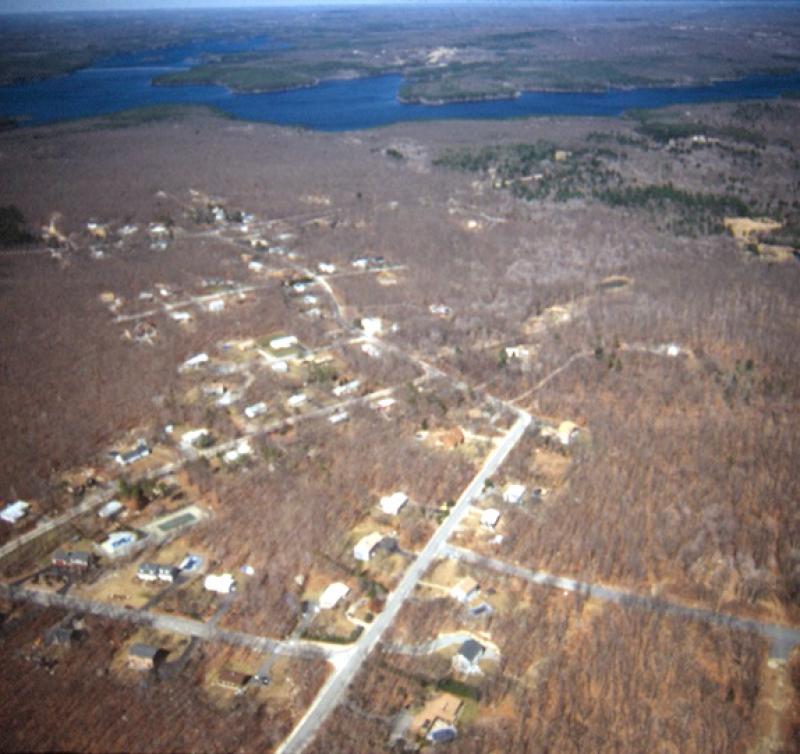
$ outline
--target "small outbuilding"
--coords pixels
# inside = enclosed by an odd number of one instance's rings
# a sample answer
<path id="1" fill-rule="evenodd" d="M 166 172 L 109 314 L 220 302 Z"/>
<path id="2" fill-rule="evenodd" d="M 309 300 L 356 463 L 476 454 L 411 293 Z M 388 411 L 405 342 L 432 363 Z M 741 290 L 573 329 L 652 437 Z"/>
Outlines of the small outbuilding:
<path id="1" fill-rule="evenodd" d="M 501 516 L 500 511 L 494 508 L 490 508 L 483 511 L 481 515 L 481 524 L 484 528 L 491 529 L 495 528 Z"/>
<path id="2" fill-rule="evenodd" d="M 503 493 L 503 501 L 509 504 L 519 504 L 524 496 L 526 488 L 523 484 L 508 484 Z"/>

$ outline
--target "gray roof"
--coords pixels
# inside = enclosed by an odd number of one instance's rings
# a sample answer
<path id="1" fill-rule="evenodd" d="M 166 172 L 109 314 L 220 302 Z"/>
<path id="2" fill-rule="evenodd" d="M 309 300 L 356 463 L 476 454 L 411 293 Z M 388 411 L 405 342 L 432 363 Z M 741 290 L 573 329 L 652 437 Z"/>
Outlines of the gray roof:
<path id="1" fill-rule="evenodd" d="M 129 650 L 129 656 L 138 657 L 146 659 L 154 660 L 155 658 L 161 650 L 158 648 L 151 645 L 140 643 L 136 643 L 131 646 Z"/>
<path id="2" fill-rule="evenodd" d="M 485 648 L 478 642 L 472 639 L 466 639 L 459 649 L 458 654 L 462 656 L 470 662 L 474 662 L 484 654 Z"/>

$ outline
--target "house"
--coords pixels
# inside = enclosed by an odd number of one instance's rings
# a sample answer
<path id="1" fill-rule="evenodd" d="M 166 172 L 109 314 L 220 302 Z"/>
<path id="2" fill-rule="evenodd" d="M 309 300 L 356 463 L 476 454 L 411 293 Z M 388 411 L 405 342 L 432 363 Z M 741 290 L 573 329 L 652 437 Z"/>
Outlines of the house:
<path id="1" fill-rule="evenodd" d="M 457 731 L 455 726 L 442 720 L 437 719 L 430 728 L 425 737 L 428 742 L 435 743 L 447 743 L 453 741 L 457 736 Z"/>
<path id="2" fill-rule="evenodd" d="M 318 265 L 318 269 L 320 273 L 327 274 L 332 274 L 336 272 L 336 267 L 333 263 L 320 262 Z"/>
<path id="3" fill-rule="evenodd" d="M 126 466 L 150 455 L 150 449 L 144 440 L 140 439 L 137 444 L 133 449 L 122 453 L 116 452 L 113 454 L 115 459 L 119 465 Z"/>
<path id="4" fill-rule="evenodd" d="M 371 343 L 363 343 L 361 347 L 362 352 L 363 352 L 372 358 L 381 358 L 381 352 L 378 347 Z"/>
<path id="5" fill-rule="evenodd" d="M 362 257 L 354 260 L 351 263 L 352 266 L 357 269 L 366 270 L 369 265 L 369 258 Z"/>
<path id="6" fill-rule="evenodd" d="M 229 573 L 218 575 L 210 574 L 205 577 L 204 582 L 204 587 L 206 590 L 222 594 L 227 594 L 236 591 L 236 583 L 234 577 Z"/>
<path id="7" fill-rule="evenodd" d="M 201 429 L 190 430 L 184 433 L 181 438 L 180 444 L 185 448 L 190 448 L 198 445 L 204 442 L 206 438 L 210 438 L 210 432 L 205 428 L 199 428 Z"/>
<path id="8" fill-rule="evenodd" d="M 267 405 L 264 401 L 257 402 L 244 408 L 244 415 L 249 419 L 253 419 L 266 413 L 268 409 Z"/>
<path id="9" fill-rule="evenodd" d="M 117 500 L 111 500 L 100 508 L 98 512 L 98 516 L 103 519 L 110 519 L 116 517 L 124 508 L 123 504 Z"/>
<path id="10" fill-rule="evenodd" d="M 455 737 L 455 722 L 463 707 L 463 700 L 453 694 L 443 693 L 429 700 L 419 712 L 414 717 L 411 724 L 411 731 L 417 735 L 424 735 L 429 742 L 440 743 L 451 740 Z M 453 733 L 448 738 L 444 732 L 447 728 Z"/>
<path id="11" fill-rule="evenodd" d="M 248 263 L 248 270 L 255 272 L 260 272 L 265 269 L 265 265 L 261 262 L 253 260 Z"/>
<path id="12" fill-rule="evenodd" d="M 325 589 L 318 600 L 318 604 L 321 610 L 326 610 L 335 608 L 340 601 L 349 593 L 350 589 L 347 585 L 340 582 L 334 582 Z"/>
<path id="13" fill-rule="evenodd" d="M 377 317 L 365 317 L 361 319 L 361 329 L 365 332 L 368 337 L 372 337 L 381 333 L 383 329 L 383 324 L 381 318 Z"/>
<path id="14" fill-rule="evenodd" d="M 375 409 L 381 411 L 386 411 L 393 406 L 396 402 L 395 398 L 387 397 L 379 399 L 372 404 Z"/>
<path id="15" fill-rule="evenodd" d="M 332 424 L 337 424 L 347 420 L 349 416 L 346 410 L 342 410 L 331 415 L 328 420 Z"/>
<path id="16" fill-rule="evenodd" d="M 100 545 L 100 549 L 107 555 L 111 557 L 117 557 L 127 552 L 135 542 L 137 538 L 133 532 L 127 531 L 118 531 L 110 534 L 108 538 Z"/>
<path id="17" fill-rule="evenodd" d="M 155 668 L 163 657 L 164 653 L 162 649 L 143 643 L 135 643 L 129 648 L 128 655 L 128 665 L 130 668 L 142 671 L 147 671 Z"/>
<path id="18" fill-rule="evenodd" d="M 196 368 L 209 362 L 209 357 L 207 353 L 200 353 L 191 357 L 185 361 L 182 365 L 181 369 L 191 369 Z"/>
<path id="19" fill-rule="evenodd" d="M 224 667 L 219 673 L 216 683 L 219 686 L 242 694 L 250 680 L 251 676 Z"/>
<path id="20" fill-rule="evenodd" d="M 333 396 L 340 397 L 351 394 L 359 388 L 360 384 L 360 380 L 356 379 L 336 386 L 332 389 Z"/>
<path id="21" fill-rule="evenodd" d="M 281 336 L 271 339 L 268 346 L 274 351 L 289 349 L 297 345 L 298 341 L 297 337 L 292 335 Z"/>
<path id="22" fill-rule="evenodd" d="M 181 323 L 187 323 L 192 320 L 192 316 L 189 312 L 183 311 L 172 311 L 169 316 L 175 321 Z"/>
<path id="23" fill-rule="evenodd" d="M 501 516 L 500 511 L 494 508 L 490 508 L 483 511 L 481 515 L 481 524 L 484 528 L 491 529 L 495 528 Z"/>
<path id="24" fill-rule="evenodd" d="M 506 358 L 511 359 L 517 359 L 521 360 L 529 358 L 530 353 L 527 347 L 521 346 L 513 346 L 505 348 L 505 352 Z"/>
<path id="25" fill-rule="evenodd" d="M 561 445 L 568 446 L 577 439 L 580 433 L 580 429 L 573 421 L 562 421 L 558 428 L 557 435 Z"/>
<path id="26" fill-rule="evenodd" d="M 12 525 L 16 523 L 27 514 L 30 508 L 30 504 L 22 500 L 18 500 L 5 506 L 0 512 L 0 519 Z"/>
<path id="27" fill-rule="evenodd" d="M 462 644 L 452 660 L 452 666 L 458 672 L 465 674 L 481 673 L 478 663 L 485 653 L 485 647 L 473 639 L 467 639 Z"/>
<path id="28" fill-rule="evenodd" d="M 431 304 L 429 307 L 429 311 L 433 314 L 442 317 L 449 317 L 452 313 L 452 309 L 448 306 L 441 304 Z"/>
<path id="29" fill-rule="evenodd" d="M 279 373 L 288 373 L 288 366 L 287 362 L 283 361 L 276 361 L 271 364 L 271 368 L 274 372 Z"/>
<path id="30" fill-rule="evenodd" d="M 526 489 L 524 485 L 518 484 L 508 484 L 505 489 L 502 496 L 504 502 L 511 504 L 519 504 L 525 493 Z"/>
<path id="31" fill-rule="evenodd" d="M 390 495 L 382 497 L 379 502 L 379 505 L 382 512 L 393 516 L 398 515 L 401 510 L 406 504 L 408 501 L 408 496 L 403 492 L 396 492 Z"/>
<path id="32" fill-rule="evenodd" d="M 70 551 L 56 550 L 53 554 L 51 560 L 52 565 L 57 567 L 78 570 L 86 570 L 92 565 L 92 557 L 90 553 L 85 551 Z"/>
<path id="33" fill-rule="evenodd" d="M 149 563 L 142 563 L 137 570 L 137 576 L 140 580 L 150 582 L 158 580 L 170 583 L 174 582 L 178 574 L 178 569 L 172 566 Z"/>
<path id="34" fill-rule="evenodd" d="M 366 562 L 370 561 L 378 547 L 383 543 L 384 537 L 380 532 L 374 532 L 365 536 L 355 545 L 353 550 L 354 558 L 359 561 Z"/>
<path id="35" fill-rule="evenodd" d="M 464 577 L 457 582 L 450 590 L 450 596 L 460 602 L 465 603 L 469 602 L 472 598 L 476 596 L 480 590 L 480 586 L 476 580 L 470 577 Z"/>
<path id="36" fill-rule="evenodd" d="M 303 393 L 298 393 L 289 397 L 286 402 L 290 408 L 294 408 L 298 407 L 303 404 L 307 401 L 307 396 Z"/>
<path id="37" fill-rule="evenodd" d="M 224 299 L 214 299 L 207 303 L 209 304 L 207 306 L 209 312 L 216 313 L 223 311 L 225 307 L 225 303 Z"/>

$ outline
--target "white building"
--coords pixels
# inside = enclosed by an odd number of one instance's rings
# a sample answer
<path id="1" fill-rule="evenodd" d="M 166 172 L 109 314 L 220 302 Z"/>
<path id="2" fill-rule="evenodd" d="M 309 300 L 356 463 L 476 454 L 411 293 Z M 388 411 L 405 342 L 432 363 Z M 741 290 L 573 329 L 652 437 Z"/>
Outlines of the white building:
<path id="1" fill-rule="evenodd" d="M 100 545 L 100 549 L 107 555 L 111 557 L 121 556 L 130 550 L 131 546 L 136 542 L 136 534 L 129 531 L 119 531 L 111 533 L 106 540 Z"/>
<path id="2" fill-rule="evenodd" d="M 378 400 L 374 402 L 373 407 L 377 410 L 381 411 L 385 411 L 392 407 L 396 402 L 395 398 L 390 397 L 386 397 Z"/>
<path id="3" fill-rule="evenodd" d="M 318 265 L 318 269 L 321 273 L 326 274 L 332 274 L 336 272 L 336 267 L 333 263 L 320 262 Z"/>
<path id="4" fill-rule="evenodd" d="M 193 447 L 202 441 L 209 435 L 209 431 L 205 428 L 200 428 L 198 429 L 190 430 L 182 434 L 180 443 L 182 447 L 187 448 Z"/>
<path id="5" fill-rule="evenodd" d="M 503 501 L 510 504 L 518 504 L 522 499 L 526 490 L 525 486 L 520 484 L 508 484 L 503 493 Z"/>
<path id="6" fill-rule="evenodd" d="M 408 496 L 403 492 L 399 491 L 390 495 L 382 497 L 379 502 L 380 509 L 386 514 L 394 516 L 398 514 L 408 501 Z"/>
<path id="7" fill-rule="evenodd" d="M 368 337 L 372 337 L 381 333 L 383 329 L 383 324 L 381 318 L 377 317 L 365 317 L 361 319 L 361 327 Z"/>
<path id="8" fill-rule="evenodd" d="M 484 528 L 491 529 L 495 528 L 500 518 L 500 511 L 494 508 L 490 508 L 483 511 L 481 515 L 481 524 Z"/>
<path id="9" fill-rule="evenodd" d="M 335 582 L 326 587 L 318 601 L 320 609 L 326 610 L 335 608 L 340 601 L 349 593 L 350 589 L 347 585 L 340 582 Z"/>
<path id="10" fill-rule="evenodd" d="M 564 421 L 559 425 L 557 435 L 558 433 L 558 438 L 562 445 L 568 446 L 576 440 L 580 433 L 580 429 L 573 421 Z"/>
<path id="11" fill-rule="evenodd" d="M 282 350 L 294 347 L 298 344 L 297 336 L 291 335 L 274 338 L 269 342 L 269 347 L 274 350 Z"/>
<path id="12" fill-rule="evenodd" d="M 276 361 L 271 364 L 271 368 L 274 372 L 283 374 L 288 372 L 288 365 L 286 361 Z"/>
<path id="13" fill-rule="evenodd" d="M 460 602 L 465 603 L 469 602 L 472 598 L 476 596 L 480 590 L 479 584 L 476 580 L 470 577 L 464 577 L 457 582 L 450 590 L 450 596 Z"/>
<path id="14" fill-rule="evenodd" d="M 307 401 L 307 396 L 303 393 L 298 393 L 289 397 L 286 402 L 290 408 L 295 408 L 300 406 Z"/>
<path id="15" fill-rule="evenodd" d="M 216 313 L 223 311 L 225 307 L 225 301 L 222 299 L 214 299 L 208 303 L 207 307 L 209 312 Z"/>
<path id="16" fill-rule="evenodd" d="M 185 311 L 174 311 L 170 313 L 170 317 L 175 321 L 182 323 L 187 323 L 191 321 L 192 317 L 190 313 Z"/>
<path id="17" fill-rule="evenodd" d="M 183 369 L 189 369 L 196 368 L 209 362 L 209 357 L 207 353 L 200 353 L 192 357 L 191 357 L 184 362 L 182 366 Z"/>
<path id="18" fill-rule="evenodd" d="M 17 500 L 0 510 L 0 519 L 8 523 L 13 525 L 26 515 L 30 509 L 30 505 L 26 501 Z"/>
<path id="19" fill-rule="evenodd" d="M 249 419 L 253 419 L 266 413 L 268 409 L 267 405 L 263 400 L 245 407 L 244 412 L 245 416 Z"/>
<path id="20" fill-rule="evenodd" d="M 98 512 L 98 516 L 104 519 L 113 518 L 123 510 L 124 506 L 119 500 L 112 500 L 102 506 Z"/>
<path id="21" fill-rule="evenodd" d="M 354 546 L 353 553 L 356 560 L 364 562 L 368 562 L 372 557 L 376 549 L 382 544 L 384 537 L 380 532 L 374 532 L 365 536 Z"/>
<path id="22" fill-rule="evenodd" d="M 335 386 L 332 391 L 334 396 L 339 397 L 351 394 L 357 390 L 360 386 L 360 380 L 356 379 L 343 384 Z"/>
<path id="23" fill-rule="evenodd" d="M 205 577 L 204 582 L 204 587 L 206 590 L 222 594 L 227 594 L 236 591 L 236 583 L 234 577 L 229 573 L 218 575 L 210 574 Z"/>
<path id="24" fill-rule="evenodd" d="M 362 352 L 363 352 L 372 358 L 381 358 L 381 352 L 378 347 L 371 343 L 363 343 L 361 347 Z"/>
<path id="25" fill-rule="evenodd" d="M 342 422 L 347 420 L 349 418 L 348 411 L 342 410 L 331 415 L 328 419 L 330 423 L 335 425 Z"/>

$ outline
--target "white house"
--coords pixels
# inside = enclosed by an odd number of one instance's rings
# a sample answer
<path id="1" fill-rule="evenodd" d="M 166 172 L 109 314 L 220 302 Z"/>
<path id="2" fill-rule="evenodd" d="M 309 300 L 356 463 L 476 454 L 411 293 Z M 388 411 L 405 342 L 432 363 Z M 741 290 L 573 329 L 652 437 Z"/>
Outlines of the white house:
<path id="1" fill-rule="evenodd" d="M 368 562 L 372 557 L 376 549 L 382 544 L 384 537 L 380 532 L 374 532 L 365 536 L 354 546 L 353 553 L 356 560 L 364 562 Z"/>
<path id="2" fill-rule="evenodd" d="M 174 311 L 170 313 L 170 317 L 175 321 L 182 323 L 187 323 L 191 321 L 192 317 L 190 313 L 185 311 Z"/>
<path id="3" fill-rule="evenodd" d="M 318 269 L 321 273 L 326 274 L 332 274 L 336 272 L 336 267 L 333 263 L 321 262 L 318 265 Z"/>
<path id="4" fill-rule="evenodd" d="M 385 411 L 392 407 L 397 401 L 393 398 L 389 397 L 378 399 L 373 405 L 375 409 L 381 411 Z"/>
<path id="5" fill-rule="evenodd" d="M 349 593 L 350 589 L 347 585 L 340 582 L 335 582 L 326 587 L 318 601 L 320 609 L 326 610 L 335 608 L 340 601 Z"/>
<path id="6" fill-rule="evenodd" d="M 381 318 L 377 317 L 365 317 L 361 319 L 361 328 L 370 338 L 381 333 L 383 329 L 383 324 Z"/>
<path id="7" fill-rule="evenodd" d="M 363 352 L 372 358 L 381 358 L 381 352 L 378 347 L 371 343 L 363 343 L 361 347 L 362 352 Z"/>
<path id="8" fill-rule="evenodd" d="M 205 428 L 200 428 L 198 429 L 190 430 L 182 434 L 180 443 L 182 447 L 189 448 L 196 445 L 209 435 L 209 431 Z"/>
<path id="9" fill-rule="evenodd" d="M 111 500 L 100 508 L 97 515 L 102 519 L 113 518 L 123 510 L 123 504 L 117 500 Z"/>
<path id="10" fill-rule="evenodd" d="M 209 357 L 207 353 L 200 353 L 192 357 L 191 357 L 184 362 L 182 366 L 183 369 L 190 369 L 198 367 L 205 364 L 209 362 Z"/>
<path id="11" fill-rule="evenodd" d="M 26 501 L 17 500 L 0 510 L 0 519 L 8 523 L 13 525 L 26 515 L 27 515 L 30 506 Z"/>
<path id="12" fill-rule="evenodd" d="M 523 346 L 513 346 L 505 348 L 505 354 L 507 358 L 512 359 L 527 359 L 530 354 L 529 350 Z"/>
<path id="13" fill-rule="evenodd" d="M 576 440 L 580 433 L 580 429 L 573 421 L 562 421 L 558 428 L 558 438 L 562 445 L 567 446 Z"/>
<path id="14" fill-rule="evenodd" d="M 245 407 L 244 412 L 245 416 L 249 419 L 253 419 L 267 412 L 267 405 L 263 400 Z"/>
<path id="15" fill-rule="evenodd" d="M 150 449 L 144 440 L 140 439 L 135 447 L 132 449 L 121 453 L 117 452 L 112 455 L 120 466 L 127 466 L 141 459 L 150 455 Z"/>
<path id="16" fill-rule="evenodd" d="M 248 263 L 248 270 L 255 272 L 260 272 L 265 269 L 265 265 L 261 262 L 254 260 Z"/>
<path id="17" fill-rule="evenodd" d="M 494 508 L 490 508 L 483 511 L 481 515 L 481 524 L 484 528 L 493 529 L 495 528 L 500 518 L 500 511 Z"/>
<path id="18" fill-rule="evenodd" d="M 298 344 L 298 340 L 296 336 L 292 335 L 287 335 L 274 338 L 269 342 L 269 347 L 274 350 L 282 350 L 291 348 Z"/>
<path id="19" fill-rule="evenodd" d="M 288 365 L 286 361 L 276 361 L 271 364 L 271 368 L 274 372 L 279 373 L 288 373 Z"/>
<path id="20" fill-rule="evenodd" d="M 234 577 L 229 573 L 219 575 L 213 574 L 207 575 L 204 580 L 204 587 L 206 590 L 222 594 L 227 594 L 236 591 L 236 583 Z"/>
<path id="21" fill-rule="evenodd" d="M 503 501 L 510 504 L 518 504 L 522 499 L 526 490 L 525 486 L 520 484 L 508 484 L 503 493 Z"/>
<path id="22" fill-rule="evenodd" d="M 332 391 L 334 396 L 339 397 L 353 393 L 360 387 L 360 380 L 356 379 L 334 387 Z"/>
<path id="23" fill-rule="evenodd" d="M 136 540 L 136 534 L 129 531 L 118 531 L 110 534 L 106 540 L 100 546 L 101 550 L 107 555 L 113 557 L 119 556 L 127 552 Z"/>
<path id="24" fill-rule="evenodd" d="M 476 580 L 470 577 L 464 577 L 457 582 L 450 590 L 450 596 L 460 602 L 465 603 L 469 602 L 472 598 L 476 596 L 480 590 L 479 584 Z"/>
<path id="25" fill-rule="evenodd" d="M 216 313 L 223 311 L 225 307 L 225 301 L 222 299 L 214 299 L 209 302 L 207 306 L 209 312 Z"/>
<path id="26" fill-rule="evenodd" d="M 403 492 L 398 491 L 390 495 L 382 497 L 379 502 L 380 509 L 386 514 L 394 516 L 398 514 L 408 501 L 408 496 Z"/>
<path id="27" fill-rule="evenodd" d="M 345 421 L 349 418 L 348 411 L 342 410 L 331 415 L 328 419 L 329 422 L 334 425 Z"/>
<path id="28" fill-rule="evenodd" d="M 303 393 L 298 393 L 289 397 L 286 402 L 290 408 L 294 408 L 298 407 L 303 404 L 307 401 L 307 396 Z"/>

